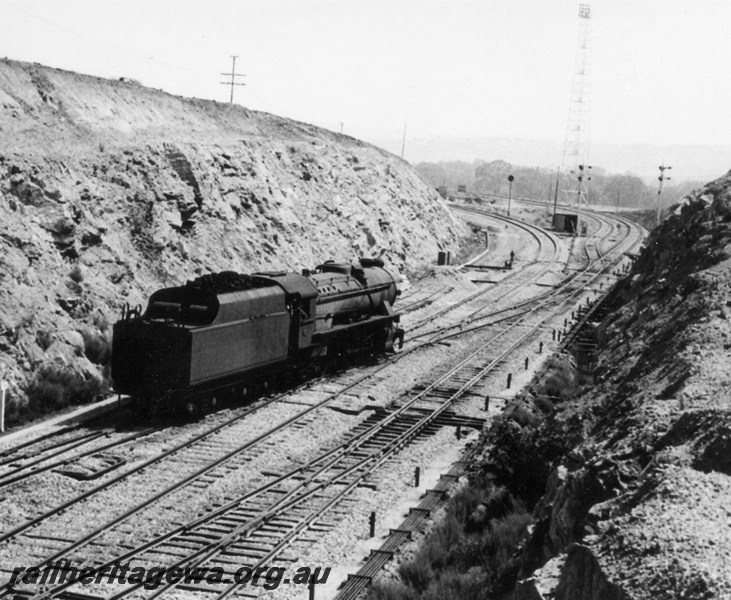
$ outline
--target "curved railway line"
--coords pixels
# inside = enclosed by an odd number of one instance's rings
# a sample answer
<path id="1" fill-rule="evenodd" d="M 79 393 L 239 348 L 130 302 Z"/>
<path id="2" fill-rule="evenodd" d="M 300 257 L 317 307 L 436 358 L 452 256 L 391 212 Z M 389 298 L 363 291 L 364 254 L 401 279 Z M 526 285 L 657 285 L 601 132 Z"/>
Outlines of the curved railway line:
<path id="1" fill-rule="evenodd" d="M 409 323 L 409 333 L 412 340 L 422 337 L 429 333 L 421 333 L 414 336 L 414 332 L 444 316 L 449 313 L 456 311 L 469 303 L 475 303 L 479 301 L 481 305 L 473 312 L 479 312 L 485 307 L 498 302 L 514 294 L 520 289 L 538 280 L 549 270 L 552 263 L 557 258 L 559 251 L 559 243 L 554 235 L 538 227 L 507 217 L 490 213 L 469 207 L 459 206 L 459 210 L 475 214 L 513 226 L 527 233 L 536 243 L 535 255 L 520 269 L 512 272 L 499 281 L 500 286 L 504 291 L 493 298 L 494 290 L 489 288 L 480 290 L 414 323 Z M 465 263 L 464 268 L 481 267 L 479 263 L 484 253 Z"/>
<path id="2" fill-rule="evenodd" d="M 598 242 L 584 247 L 589 264 L 566 278 L 560 285 L 523 302 L 488 312 L 478 307 L 458 324 L 450 323 L 433 332 L 430 340 L 413 346 L 342 388 L 282 418 L 276 425 L 242 442 L 236 435 L 221 435 L 263 409 L 293 396 L 306 388 L 315 389 L 319 382 L 265 400 L 114 477 L 56 505 L 0 535 L 6 551 L 38 544 L 39 539 L 49 542 L 35 566 L 42 567 L 62 558 L 87 564 L 91 549 L 96 569 L 115 561 L 135 561 L 148 566 L 167 562 L 169 566 L 220 565 L 230 577 L 233 564 L 263 565 L 282 558 L 283 551 L 310 529 L 336 527 L 338 508 L 355 488 L 367 484 L 382 466 L 412 441 L 429 435 L 444 424 L 480 425 L 457 417 L 451 410 L 458 400 L 479 387 L 509 356 L 581 296 L 586 288 L 614 265 L 642 238 L 640 229 L 625 221 L 626 235 L 607 248 Z M 336 439 L 302 463 L 282 473 L 269 474 L 267 483 L 249 486 L 246 491 L 161 532 L 146 530 L 146 536 L 133 533 L 132 521 L 148 512 L 147 521 L 154 521 L 160 512 L 152 508 L 164 499 L 173 505 L 182 489 L 197 495 L 232 471 L 249 467 L 254 453 L 266 452 L 266 443 L 294 425 L 305 427 L 316 411 L 332 405 L 336 399 L 372 383 L 379 373 L 411 354 L 455 336 L 471 335 L 498 325 L 501 329 L 423 388 L 357 422 L 340 440 Z M 132 499 L 114 518 L 95 523 L 81 535 L 72 536 L 71 525 L 63 525 L 57 518 L 131 479 L 141 480 L 163 466 L 173 477 L 160 479 L 155 486 L 160 490 L 138 502 Z M 62 460 L 48 462 L 65 452 L 102 439 L 108 432 L 100 431 L 81 434 L 43 449 L 45 453 L 14 471 L 0 472 L 0 488 L 10 486 L 23 471 L 24 478 L 50 470 Z M 50 598 L 65 592 L 71 585 L 37 589 L 6 585 L 0 588 L 0 595 L 18 594 L 24 597 Z M 223 598 L 242 591 L 234 583 L 213 588 L 199 584 L 181 584 L 182 588 Z M 518 288 L 538 279 L 539 273 L 514 273 L 502 280 L 511 286 L 498 299 L 506 298 Z M 434 291 L 412 293 L 413 301 L 405 307 L 420 310 L 446 293 L 442 287 Z M 484 290 L 411 326 L 418 327 L 487 295 Z M 147 429 L 101 446 L 123 445 L 159 433 L 159 429 Z M 140 591 L 135 585 L 113 590 L 115 600 Z M 23 449 L 19 447 L 16 457 L 4 451 L 0 467 L 17 462 Z M 599 216 L 599 232 L 610 234 L 616 227 Z M 550 234 L 546 234 L 553 257 L 557 257 L 559 242 Z M 165 585 L 151 595 L 156 597 L 176 587 Z M 344 588 L 340 595 L 351 597 L 357 585 Z M 538 232 L 532 231 L 538 242 L 538 257 L 544 249 Z M 83 456 L 101 451 L 97 448 L 82 451 Z"/>

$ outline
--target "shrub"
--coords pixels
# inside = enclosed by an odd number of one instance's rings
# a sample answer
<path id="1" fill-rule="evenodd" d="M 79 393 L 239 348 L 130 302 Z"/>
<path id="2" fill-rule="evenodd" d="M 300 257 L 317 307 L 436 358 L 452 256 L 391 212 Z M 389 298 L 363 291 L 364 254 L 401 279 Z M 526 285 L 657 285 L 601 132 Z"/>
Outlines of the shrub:
<path id="1" fill-rule="evenodd" d="M 69 219 L 65 217 L 61 217 L 52 224 L 51 228 L 53 232 L 57 235 L 61 237 L 65 237 L 72 236 L 75 232 L 75 224 Z"/>
<path id="2" fill-rule="evenodd" d="M 493 442 L 489 455 L 490 468 L 500 483 L 504 484 L 511 493 L 519 497 L 534 501 L 542 495 L 549 472 L 547 458 L 543 456 L 538 444 L 538 433 L 536 429 L 528 427 L 522 427 L 506 415 L 501 415 L 493 420 L 490 432 Z"/>
<path id="3" fill-rule="evenodd" d="M 82 335 L 84 342 L 84 351 L 85 355 L 92 363 L 103 366 L 109 364 L 111 357 L 111 345 L 107 339 L 102 335 L 96 334 L 83 329 L 78 332 Z"/>
<path id="4" fill-rule="evenodd" d="M 108 329 L 110 324 L 108 319 L 106 315 L 101 311 L 97 311 L 92 317 L 92 324 L 102 332 L 106 332 Z"/>
<path id="5" fill-rule="evenodd" d="M 107 384 L 96 378 L 85 379 L 80 375 L 67 368 L 60 368 L 53 366 L 44 366 L 39 369 L 25 387 L 25 392 L 28 399 L 26 420 L 39 417 L 49 412 L 62 409 L 73 404 L 85 404 L 108 392 Z"/>
<path id="6" fill-rule="evenodd" d="M 572 396 L 578 391 L 579 387 L 577 380 L 576 370 L 569 356 L 565 355 L 557 355 L 549 359 L 546 368 L 546 373 L 543 379 L 537 387 L 537 394 L 545 396 L 554 397 L 558 399 L 565 400 Z"/>
<path id="7" fill-rule="evenodd" d="M 43 329 L 36 332 L 36 342 L 39 347 L 44 351 L 48 349 L 54 341 L 52 333 L 48 330 Z"/>
<path id="8" fill-rule="evenodd" d="M 26 393 L 29 399 L 30 418 L 32 418 L 52 411 L 61 409 L 67 407 L 63 377 L 57 377 L 57 374 L 49 371 L 38 372 L 26 389 Z"/>
<path id="9" fill-rule="evenodd" d="M 25 411 L 25 406 L 22 401 L 16 396 L 12 395 L 6 398 L 5 415 L 5 422 L 7 426 L 12 426 L 22 422 Z"/>
<path id="10" fill-rule="evenodd" d="M 16 326 L 12 330 L 12 335 L 11 337 L 13 344 L 17 344 L 20 338 L 20 335 L 24 328 L 28 328 L 34 324 L 35 318 L 35 312 L 31 312 L 24 315 Z"/>
<path id="11" fill-rule="evenodd" d="M 405 585 L 411 588 L 420 594 L 424 592 L 434 576 L 430 565 L 422 560 L 410 560 L 399 565 L 398 573 Z"/>
<path id="12" fill-rule="evenodd" d="M 536 406 L 543 414 L 548 415 L 552 414 L 555 410 L 555 406 L 552 401 L 547 398 L 543 396 L 538 396 L 533 400 Z"/>
<path id="13" fill-rule="evenodd" d="M 370 588 L 368 596 L 369 600 L 417 600 L 420 596 L 410 588 L 402 583 L 397 581 L 388 581 L 376 584 Z"/>
<path id="14" fill-rule="evenodd" d="M 539 416 L 534 414 L 521 402 L 514 402 L 506 408 L 503 414 L 506 418 L 510 418 L 522 427 L 535 428 L 539 426 L 543 419 Z"/>
<path id="15" fill-rule="evenodd" d="M 69 276 L 71 280 L 77 283 L 81 283 L 84 279 L 84 276 L 81 267 L 77 264 L 70 270 Z"/>

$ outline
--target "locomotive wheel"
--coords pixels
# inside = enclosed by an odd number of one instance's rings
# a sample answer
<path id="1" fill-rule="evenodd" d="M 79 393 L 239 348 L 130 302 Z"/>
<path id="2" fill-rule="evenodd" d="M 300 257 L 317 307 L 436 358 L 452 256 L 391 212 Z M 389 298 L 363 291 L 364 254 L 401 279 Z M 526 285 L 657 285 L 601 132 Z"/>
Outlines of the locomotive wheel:
<path id="1" fill-rule="evenodd" d="M 307 366 L 307 379 L 313 378 L 312 379 L 320 377 L 323 373 L 323 368 L 319 361 L 315 360 L 311 360 Z"/>
<path id="2" fill-rule="evenodd" d="M 183 410 L 183 414 L 190 419 L 194 418 L 198 412 L 198 407 L 196 403 L 191 399 L 185 400 L 182 406 Z"/>
<path id="3" fill-rule="evenodd" d="M 342 359 L 341 355 L 337 354 L 331 354 L 326 357 L 325 362 L 324 369 L 325 373 L 331 375 L 337 372 L 342 369 Z"/>

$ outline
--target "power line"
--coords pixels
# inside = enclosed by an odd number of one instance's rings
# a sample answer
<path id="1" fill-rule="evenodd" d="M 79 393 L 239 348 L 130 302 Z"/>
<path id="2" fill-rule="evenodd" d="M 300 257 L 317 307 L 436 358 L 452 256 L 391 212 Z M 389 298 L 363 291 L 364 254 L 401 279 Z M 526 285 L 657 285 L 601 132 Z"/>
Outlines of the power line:
<path id="1" fill-rule="evenodd" d="M 236 60 L 237 56 L 232 56 L 232 60 L 233 60 L 231 73 L 222 73 L 222 75 L 231 77 L 230 82 L 221 82 L 221 84 L 230 86 L 230 103 L 233 103 L 234 89 L 235 86 L 243 86 L 247 84 L 241 83 L 237 83 L 235 80 L 236 77 L 244 77 L 245 75 L 236 74 L 235 70 Z"/>

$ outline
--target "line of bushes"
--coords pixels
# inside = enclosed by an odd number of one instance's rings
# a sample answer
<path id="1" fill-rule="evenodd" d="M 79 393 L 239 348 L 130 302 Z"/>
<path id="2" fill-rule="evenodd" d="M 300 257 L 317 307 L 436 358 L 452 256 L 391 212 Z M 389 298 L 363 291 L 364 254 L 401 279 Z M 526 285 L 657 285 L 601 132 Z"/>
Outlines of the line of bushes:
<path id="1" fill-rule="evenodd" d="M 398 580 L 376 583 L 369 592 L 369 600 L 413 600 L 420 598 L 439 600 L 478 600 L 511 588 L 520 567 L 514 552 L 532 519 L 525 506 L 503 487 L 494 485 L 490 480 L 482 478 L 459 490 L 447 505 L 445 516 L 428 536 L 413 557 L 398 567 Z"/>
<path id="2" fill-rule="evenodd" d="M 40 367 L 22 387 L 25 397 L 19 394 L 11 395 L 7 401 L 5 419 L 7 426 L 11 427 L 26 423 L 72 406 L 87 404 L 109 394 L 111 377 L 111 344 L 103 333 L 87 329 L 80 329 L 79 332 L 82 337 L 84 346 L 84 355 L 101 370 L 101 377 L 89 376 L 85 377 L 72 369 L 55 365 L 47 365 Z M 43 329 L 36 332 L 36 341 L 40 348 L 47 350 L 53 342 L 55 336 L 48 330 Z"/>
<path id="3" fill-rule="evenodd" d="M 67 367 L 60 367 L 52 365 L 47 365 L 38 369 L 33 376 L 24 386 L 25 398 L 15 396 L 11 396 L 7 404 L 5 417 L 7 426 L 16 426 L 42 417 L 50 413 L 65 409 L 71 406 L 87 404 L 107 395 L 109 391 L 109 382 L 107 378 L 98 378 L 91 376 L 86 378 Z"/>

